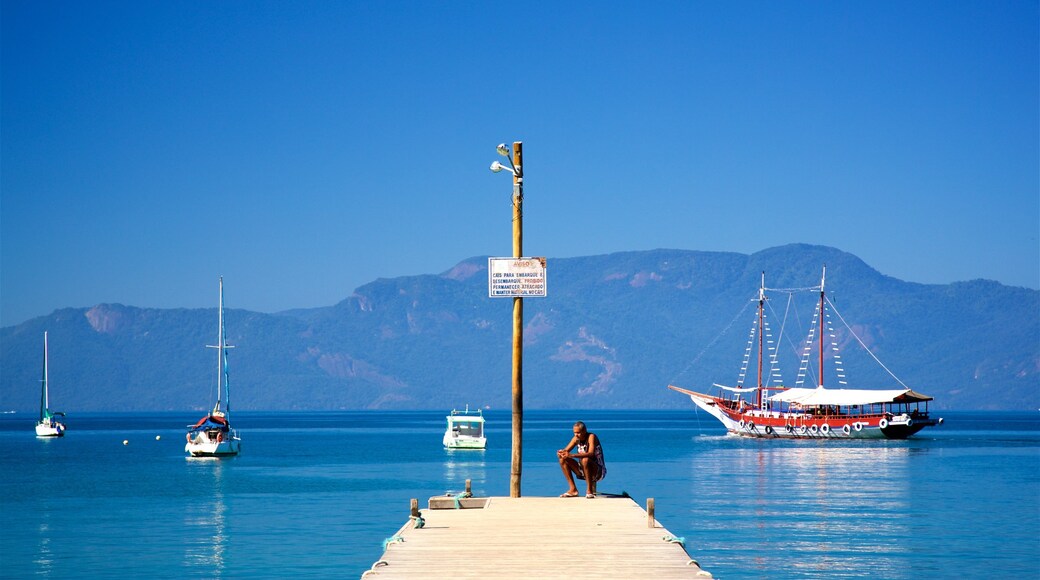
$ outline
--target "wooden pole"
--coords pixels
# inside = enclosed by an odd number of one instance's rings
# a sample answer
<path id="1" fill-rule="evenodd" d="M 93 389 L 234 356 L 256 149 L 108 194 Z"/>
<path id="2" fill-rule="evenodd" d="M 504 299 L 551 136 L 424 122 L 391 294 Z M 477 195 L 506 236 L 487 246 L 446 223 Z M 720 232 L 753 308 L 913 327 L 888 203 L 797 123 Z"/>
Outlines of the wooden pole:
<path id="1" fill-rule="evenodd" d="M 647 509 L 648 519 L 647 524 L 649 528 L 655 528 L 655 502 L 654 498 L 647 498 Z"/>
<path id="2" fill-rule="evenodd" d="M 523 324 L 523 298 L 514 296 L 513 311 L 512 373 L 512 456 L 511 463 L 510 496 L 514 498 L 521 498 L 523 404 L 522 387 Z M 512 218 L 513 256 L 518 258 L 523 256 L 522 243 L 523 166 L 522 155 L 522 142 L 513 142 L 513 163 L 515 170 L 513 179 Z"/>
<path id="3" fill-rule="evenodd" d="M 415 497 L 410 500 L 410 516 L 415 517 L 419 517 L 420 513 L 418 507 L 418 501 Z"/>

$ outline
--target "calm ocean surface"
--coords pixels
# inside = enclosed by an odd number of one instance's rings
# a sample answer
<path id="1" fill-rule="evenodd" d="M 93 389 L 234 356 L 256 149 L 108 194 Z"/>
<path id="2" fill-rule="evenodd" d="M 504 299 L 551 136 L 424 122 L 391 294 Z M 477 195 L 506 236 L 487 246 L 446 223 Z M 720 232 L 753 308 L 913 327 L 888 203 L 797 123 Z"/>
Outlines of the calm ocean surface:
<path id="1" fill-rule="evenodd" d="M 5 578 L 356 578 L 381 556 L 382 542 L 406 523 L 409 500 L 460 490 L 470 478 L 476 495 L 509 495 L 510 418 L 508 411 L 489 412 L 489 449 L 449 452 L 440 447 L 444 412 L 428 412 L 238 413 L 235 421 L 243 440 L 243 455 L 226 460 L 186 459 L 183 426 L 198 419 L 194 413 L 72 415 L 65 439 L 41 440 L 34 437 L 32 414 L 0 415 L 0 574 Z M 946 423 L 907 441 L 764 441 L 725 436 L 715 420 L 692 409 L 679 411 L 529 411 L 525 412 L 523 496 L 557 495 L 566 489 L 553 453 L 568 441 L 572 423 L 581 418 L 603 441 L 609 471 L 599 490 L 610 493 L 628 492 L 642 507 L 653 496 L 659 521 L 675 535 L 684 537 L 689 554 L 718 578 L 839 578 L 1040 577 L 1040 413 L 945 413 Z"/>

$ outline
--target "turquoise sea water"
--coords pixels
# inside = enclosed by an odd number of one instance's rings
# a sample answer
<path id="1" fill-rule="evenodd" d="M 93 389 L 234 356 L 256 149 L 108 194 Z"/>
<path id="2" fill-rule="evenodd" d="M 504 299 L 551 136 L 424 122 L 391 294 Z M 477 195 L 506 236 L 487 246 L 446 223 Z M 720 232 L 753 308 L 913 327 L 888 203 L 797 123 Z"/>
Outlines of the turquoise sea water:
<path id="1" fill-rule="evenodd" d="M 192 413 L 70 416 L 65 439 L 37 440 L 28 414 L 0 415 L 0 574 L 5 578 L 356 578 L 380 557 L 382 541 L 406 523 L 409 501 L 460 490 L 470 478 L 476 495 L 509 495 L 510 413 L 488 412 L 489 449 L 447 452 L 441 446 L 444 412 L 239 413 L 235 420 L 243 440 L 243 455 L 222 460 L 184 458 L 184 426 L 198 418 Z M 573 421 L 581 419 L 603 440 L 609 473 L 599 490 L 610 493 L 628 492 L 641 506 L 653 496 L 659 521 L 675 535 L 684 537 L 688 553 L 719 578 L 841 578 L 1040 577 L 1040 413 L 945 413 L 946 423 L 907 441 L 764 441 L 725 436 L 715 419 L 690 411 L 529 411 L 525 412 L 523 495 L 557 495 L 565 489 L 553 452 L 567 442 Z"/>

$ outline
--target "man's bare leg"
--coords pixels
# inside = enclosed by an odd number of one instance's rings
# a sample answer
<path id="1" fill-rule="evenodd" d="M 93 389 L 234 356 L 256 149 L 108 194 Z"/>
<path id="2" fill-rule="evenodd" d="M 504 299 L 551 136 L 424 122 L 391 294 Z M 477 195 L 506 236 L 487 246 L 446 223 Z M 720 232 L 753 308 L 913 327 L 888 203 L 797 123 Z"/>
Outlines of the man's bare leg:
<path id="1" fill-rule="evenodd" d="M 571 458 L 561 457 L 559 461 L 562 471 L 568 483 L 569 487 L 568 491 L 563 495 L 569 497 L 574 497 L 578 495 L 578 491 L 575 483 L 574 474 L 580 469 L 575 460 Z"/>
<path id="2" fill-rule="evenodd" d="M 586 457 L 581 460 L 582 472 L 585 476 L 587 489 L 586 496 L 595 495 L 596 491 L 596 482 L 598 475 L 598 465 L 590 457 Z"/>

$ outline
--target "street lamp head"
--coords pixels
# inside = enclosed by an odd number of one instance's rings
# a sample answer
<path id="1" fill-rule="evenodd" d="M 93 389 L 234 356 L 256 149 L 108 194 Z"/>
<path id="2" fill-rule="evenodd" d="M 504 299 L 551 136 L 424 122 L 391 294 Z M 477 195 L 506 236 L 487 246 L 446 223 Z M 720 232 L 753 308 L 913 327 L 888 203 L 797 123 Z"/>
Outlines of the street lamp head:
<path id="1" fill-rule="evenodd" d="M 502 165 L 499 161 L 495 161 L 491 164 L 490 169 L 491 171 L 497 173 L 504 170 L 514 175 L 515 173 L 512 168 Z"/>
<path id="2" fill-rule="evenodd" d="M 496 148 L 497 152 L 501 155 L 506 157 L 510 157 L 510 148 L 504 143 L 500 143 Z"/>

